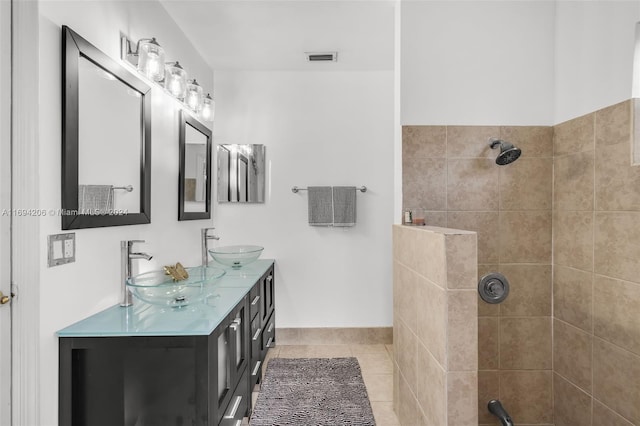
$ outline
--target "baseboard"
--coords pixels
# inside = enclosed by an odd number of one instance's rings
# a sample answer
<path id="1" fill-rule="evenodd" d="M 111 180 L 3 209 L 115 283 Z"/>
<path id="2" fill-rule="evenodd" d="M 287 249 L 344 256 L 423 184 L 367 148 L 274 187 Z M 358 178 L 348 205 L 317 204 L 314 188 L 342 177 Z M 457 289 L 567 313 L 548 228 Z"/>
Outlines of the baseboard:
<path id="1" fill-rule="evenodd" d="M 276 341 L 278 345 L 311 345 L 315 344 L 322 345 L 357 344 L 392 344 L 393 340 L 393 327 L 378 327 L 366 328 L 276 328 Z"/>

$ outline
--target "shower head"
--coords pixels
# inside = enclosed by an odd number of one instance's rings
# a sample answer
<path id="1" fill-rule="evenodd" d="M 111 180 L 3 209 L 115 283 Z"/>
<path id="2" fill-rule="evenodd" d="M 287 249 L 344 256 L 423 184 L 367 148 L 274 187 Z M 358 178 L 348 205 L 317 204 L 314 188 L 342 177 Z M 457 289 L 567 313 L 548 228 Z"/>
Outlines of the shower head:
<path id="1" fill-rule="evenodd" d="M 521 154 L 521 150 L 510 143 L 499 139 L 491 138 L 489 141 L 489 145 L 491 149 L 495 149 L 500 146 L 500 153 L 496 159 L 496 164 L 501 165 L 506 165 L 511 163 L 515 161 L 519 158 Z"/>

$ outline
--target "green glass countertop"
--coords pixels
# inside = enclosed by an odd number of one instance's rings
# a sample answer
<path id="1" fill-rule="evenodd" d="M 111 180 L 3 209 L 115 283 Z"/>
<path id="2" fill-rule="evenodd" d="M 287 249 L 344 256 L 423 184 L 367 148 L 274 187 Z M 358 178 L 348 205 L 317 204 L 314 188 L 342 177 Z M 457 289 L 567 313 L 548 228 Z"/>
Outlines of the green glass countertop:
<path id="1" fill-rule="evenodd" d="M 134 298 L 134 305 L 126 308 L 116 305 L 58 331 L 57 335 L 61 337 L 173 336 L 190 335 L 209 335 L 243 298 L 263 274 L 267 271 L 274 261 L 269 259 L 261 259 L 240 269 L 225 267 L 226 273 L 219 283 L 214 294 L 201 303 L 175 308 L 151 305 Z M 222 266 L 212 261 L 209 265 Z"/>

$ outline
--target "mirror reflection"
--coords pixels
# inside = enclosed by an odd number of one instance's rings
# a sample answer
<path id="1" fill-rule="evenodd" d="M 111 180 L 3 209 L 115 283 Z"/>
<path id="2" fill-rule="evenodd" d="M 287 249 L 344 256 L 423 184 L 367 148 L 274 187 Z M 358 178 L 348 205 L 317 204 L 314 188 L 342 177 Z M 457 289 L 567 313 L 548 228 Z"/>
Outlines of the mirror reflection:
<path id="1" fill-rule="evenodd" d="M 78 147 L 78 208 L 84 214 L 97 215 L 115 211 L 140 212 L 140 173 L 141 151 L 139 147 L 142 136 L 140 121 L 143 106 L 141 94 L 128 86 L 107 71 L 81 56 L 78 63 L 78 135 L 81 142 Z"/>
<path id="2" fill-rule="evenodd" d="M 218 202 L 263 203 L 265 190 L 265 146 L 260 144 L 224 144 L 217 147 L 218 165 Z"/>
<path id="3" fill-rule="evenodd" d="M 206 170 L 207 160 L 206 155 L 207 141 L 207 137 L 203 134 L 199 132 L 192 126 L 187 123 L 185 141 L 185 178 L 184 182 L 185 200 L 185 204 L 184 208 L 185 212 L 202 212 L 206 211 L 206 187 L 207 175 Z"/>
<path id="4" fill-rule="evenodd" d="M 205 219 L 210 218 L 211 183 L 209 178 L 211 166 L 210 162 L 211 154 L 211 132 L 208 128 L 185 112 L 181 110 L 179 131 L 180 145 L 179 208 L 178 220 Z"/>

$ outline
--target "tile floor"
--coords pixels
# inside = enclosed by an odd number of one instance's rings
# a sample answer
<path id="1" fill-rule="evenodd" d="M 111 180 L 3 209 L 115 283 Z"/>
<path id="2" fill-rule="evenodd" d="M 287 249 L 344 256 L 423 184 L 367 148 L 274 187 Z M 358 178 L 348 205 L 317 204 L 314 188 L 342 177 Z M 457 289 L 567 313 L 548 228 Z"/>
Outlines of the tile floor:
<path id="1" fill-rule="evenodd" d="M 376 344 L 372 345 L 280 345 L 269 350 L 264 364 L 268 365 L 269 359 L 279 357 L 283 358 L 342 357 L 356 357 L 359 363 L 376 422 L 376 426 L 399 426 L 400 424 L 393 410 L 393 380 L 392 345 Z M 258 392 L 254 392 L 253 396 L 254 402 L 257 397 Z"/>

